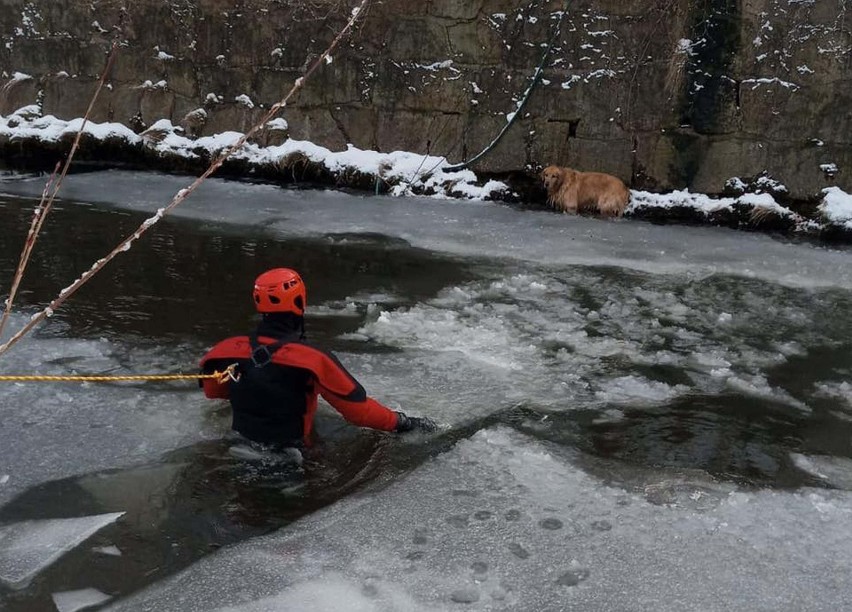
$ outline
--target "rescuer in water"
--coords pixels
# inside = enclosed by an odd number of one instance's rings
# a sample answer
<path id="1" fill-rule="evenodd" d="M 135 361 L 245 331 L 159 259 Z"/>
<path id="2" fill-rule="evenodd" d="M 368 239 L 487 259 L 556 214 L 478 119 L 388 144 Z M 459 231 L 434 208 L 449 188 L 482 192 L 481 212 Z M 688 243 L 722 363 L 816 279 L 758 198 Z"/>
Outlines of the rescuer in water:
<path id="1" fill-rule="evenodd" d="M 252 441 L 279 446 L 301 447 L 309 442 L 319 394 L 348 421 L 354 425 L 392 432 L 433 431 L 437 427 L 431 419 L 411 416 L 390 409 L 368 396 L 359 382 L 349 373 L 332 353 L 308 344 L 305 339 L 304 315 L 306 304 L 306 288 L 299 274 L 289 268 L 276 268 L 263 273 L 255 281 L 253 295 L 256 308 L 262 318 L 254 333 L 248 336 L 231 337 L 216 344 L 201 360 L 201 371 L 206 374 L 224 370 L 232 364 L 237 364 L 234 377 L 223 382 L 211 378 L 199 381 L 207 398 L 230 400 L 233 414 L 232 428 Z"/>

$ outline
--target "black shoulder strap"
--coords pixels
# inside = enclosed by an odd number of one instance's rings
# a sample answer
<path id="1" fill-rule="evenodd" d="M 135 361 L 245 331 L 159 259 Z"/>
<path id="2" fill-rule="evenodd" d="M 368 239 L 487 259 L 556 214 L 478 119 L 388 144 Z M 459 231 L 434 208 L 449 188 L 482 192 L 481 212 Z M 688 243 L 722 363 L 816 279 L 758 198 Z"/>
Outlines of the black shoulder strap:
<path id="1" fill-rule="evenodd" d="M 249 336 L 249 340 L 252 350 L 250 359 L 255 367 L 263 367 L 272 361 L 272 355 L 277 351 L 291 340 L 285 339 L 279 340 L 273 343 L 267 344 L 263 344 L 259 342 L 256 332 Z"/>

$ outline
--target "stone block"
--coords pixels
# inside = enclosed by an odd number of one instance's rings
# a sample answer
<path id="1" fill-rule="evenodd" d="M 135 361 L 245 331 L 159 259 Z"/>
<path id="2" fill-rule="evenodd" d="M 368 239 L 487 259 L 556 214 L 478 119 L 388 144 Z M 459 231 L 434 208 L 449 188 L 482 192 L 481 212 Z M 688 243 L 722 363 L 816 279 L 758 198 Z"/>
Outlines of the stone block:
<path id="1" fill-rule="evenodd" d="M 40 84 L 35 78 L 21 79 L 14 79 L 4 80 L 0 86 L 0 115 L 6 116 L 23 107 L 37 103 L 39 92 L 42 89 Z"/>

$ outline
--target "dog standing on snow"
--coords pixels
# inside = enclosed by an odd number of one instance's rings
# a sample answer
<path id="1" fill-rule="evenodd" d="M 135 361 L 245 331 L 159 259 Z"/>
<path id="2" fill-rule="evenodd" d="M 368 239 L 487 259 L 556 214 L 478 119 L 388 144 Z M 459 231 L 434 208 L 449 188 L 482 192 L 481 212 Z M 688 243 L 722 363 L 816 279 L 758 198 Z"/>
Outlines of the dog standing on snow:
<path id="1" fill-rule="evenodd" d="M 548 203 L 556 208 L 568 213 L 576 214 L 580 208 L 593 208 L 600 214 L 606 216 L 621 216 L 627 206 L 629 198 L 629 191 L 623 182 L 615 176 L 597 172 L 581 172 L 570 168 L 551 165 L 544 169 L 541 176 L 548 195 Z"/>

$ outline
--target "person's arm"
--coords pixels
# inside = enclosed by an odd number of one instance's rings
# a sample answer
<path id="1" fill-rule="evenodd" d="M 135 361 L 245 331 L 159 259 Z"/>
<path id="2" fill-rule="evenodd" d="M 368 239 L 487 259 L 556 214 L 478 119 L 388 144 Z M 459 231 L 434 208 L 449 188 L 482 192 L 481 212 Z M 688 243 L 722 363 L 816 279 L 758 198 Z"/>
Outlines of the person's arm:
<path id="1" fill-rule="evenodd" d="M 363 386 L 352 376 L 332 353 L 317 350 L 322 366 L 314 370 L 317 379 L 317 389 L 322 397 L 348 421 L 354 425 L 386 431 L 396 431 L 398 417 L 397 413 L 367 395 Z"/>
<path id="2" fill-rule="evenodd" d="M 207 378 L 203 379 L 199 379 L 199 385 L 208 399 L 229 399 L 230 390 L 229 387 L 230 379 L 223 382 L 215 378 Z M 202 360 L 201 374 L 210 374 L 224 371 L 227 366 L 224 361 L 216 360 L 210 360 L 208 361 Z"/>
<path id="3" fill-rule="evenodd" d="M 221 383 L 214 379 L 204 379 L 201 384 L 205 397 L 209 399 L 229 399 L 230 395 L 229 388 L 229 382 Z"/>
<path id="4" fill-rule="evenodd" d="M 250 353 L 248 337 L 232 337 L 218 343 L 205 354 L 200 361 L 201 374 L 211 374 L 215 372 L 222 372 L 239 358 L 246 358 Z M 199 379 L 199 385 L 208 399 L 229 399 L 230 381 L 221 382 L 216 379 Z"/>
<path id="5" fill-rule="evenodd" d="M 286 346 L 276 354 L 276 361 L 309 369 L 314 373 L 319 394 L 349 422 L 357 426 L 386 431 L 409 431 L 416 428 L 427 430 L 434 430 L 434 423 L 428 420 L 408 416 L 401 412 L 394 411 L 367 395 L 365 389 L 345 368 L 333 354 L 301 343 L 293 343 Z"/>
<path id="6" fill-rule="evenodd" d="M 396 431 L 397 424 L 399 419 L 398 414 L 365 394 L 363 397 L 350 395 L 345 398 L 339 396 L 325 388 L 322 384 L 318 382 L 318 389 L 321 396 L 349 422 L 360 427 L 366 427 L 386 431 Z"/>

